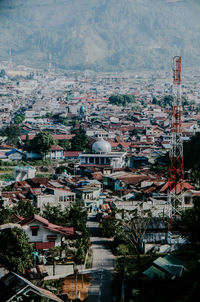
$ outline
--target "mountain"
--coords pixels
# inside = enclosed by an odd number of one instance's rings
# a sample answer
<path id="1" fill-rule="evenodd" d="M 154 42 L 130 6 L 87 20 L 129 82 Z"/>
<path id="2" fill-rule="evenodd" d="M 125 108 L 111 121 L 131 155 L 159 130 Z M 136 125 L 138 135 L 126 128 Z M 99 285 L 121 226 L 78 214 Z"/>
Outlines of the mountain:
<path id="1" fill-rule="evenodd" d="M 84 69 L 88 58 L 89 69 L 110 71 L 135 70 L 168 69 L 170 60 L 175 55 L 182 55 L 185 67 L 199 66 L 200 60 L 199 52 L 200 46 L 200 1 L 194 0 L 25 0 L 0 0 L 0 60 L 8 60 L 10 48 L 13 59 L 17 64 L 44 68 L 48 68 L 49 57 L 52 56 L 52 64 L 56 67 L 67 69 Z"/>

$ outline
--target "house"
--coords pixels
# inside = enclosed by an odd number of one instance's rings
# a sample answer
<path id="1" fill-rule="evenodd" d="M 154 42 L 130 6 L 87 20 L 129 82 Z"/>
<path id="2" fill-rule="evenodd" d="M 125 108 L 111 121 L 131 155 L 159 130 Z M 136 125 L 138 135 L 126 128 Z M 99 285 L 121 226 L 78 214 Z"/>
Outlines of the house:
<path id="1" fill-rule="evenodd" d="M 104 188 L 115 191 L 127 188 L 130 186 L 135 186 L 139 185 L 142 181 L 149 179 L 150 179 L 150 177 L 146 175 L 142 174 L 138 174 L 130 173 L 122 171 L 118 171 L 120 172 L 116 172 L 109 175 L 104 175 L 103 178 L 103 184 Z"/>
<path id="2" fill-rule="evenodd" d="M 50 149 L 50 155 L 47 155 L 47 157 L 49 157 L 54 160 L 60 160 L 64 159 L 64 150 L 61 146 L 57 145 L 52 145 Z"/>
<path id="3" fill-rule="evenodd" d="M 30 166 L 25 166 L 27 167 L 15 167 L 14 170 L 14 177 L 15 181 L 22 181 L 29 178 L 33 178 L 35 177 L 36 169 Z"/>
<path id="4" fill-rule="evenodd" d="M 64 227 L 56 225 L 51 223 L 46 219 L 38 215 L 34 214 L 33 216 L 26 218 L 22 218 L 20 222 L 18 223 L 20 223 L 29 239 L 29 243 L 33 243 L 34 245 L 37 250 L 43 250 L 51 248 L 57 246 L 61 246 L 64 239 L 64 238 L 68 238 L 73 236 L 74 234 L 74 228 L 72 227 Z"/>
<path id="5" fill-rule="evenodd" d="M 64 157 L 65 159 L 69 159 L 73 160 L 76 159 L 80 159 L 80 153 L 81 155 L 82 151 L 64 151 Z"/>
<path id="6" fill-rule="evenodd" d="M 35 285 L 31 282 L 25 278 L 13 272 L 10 272 L 4 276 L 0 279 L 1 297 L 1 302 L 8 302 L 21 301 L 25 296 L 27 300 L 30 299 L 30 301 L 37 300 L 37 296 L 45 298 L 45 301 L 63 302 L 63 300 L 62 300 L 54 294 L 47 290 L 39 287 Z"/>
<path id="7" fill-rule="evenodd" d="M 136 155 L 134 156 L 135 155 L 130 156 L 129 163 L 129 167 L 132 168 L 138 168 L 142 166 L 148 165 L 148 158 L 145 156 L 137 154 L 139 155 L 137 157 Z"/>
<path id="8" fill-rule="evenodd" d="M 154 262 L 153 260 L 153 265 L 142 273 L 148 279 L 158 278 L 161 279 L 171 279 L 173 280 L 179 277 L 181 277 L 186 269 L 183 262 L 173 256 L 169 254 L 165 256 L 157 258 Z"/>
<path id="9" fill-rule="evenodd" d="M 76 187 L 74 190 L 76 194 L 77 198 L 81 199 L 84 203 L 86 207 L 92 207 L 99 206 L 99 199 L 101 191 L 101 187 L 97 184 L 98 185 L 92 184 L 87 184 L 80 187 Z M 99 183 L 98 181 L 95 182 Z"/>
<path id="10" fill-rule="evenodd" d="M 9 160 L 23 160 L 25 156 L 23 152 L 15 148 L 9 151 L 5 153 L 7 154 L 5 154 L 6 156 Z"/>

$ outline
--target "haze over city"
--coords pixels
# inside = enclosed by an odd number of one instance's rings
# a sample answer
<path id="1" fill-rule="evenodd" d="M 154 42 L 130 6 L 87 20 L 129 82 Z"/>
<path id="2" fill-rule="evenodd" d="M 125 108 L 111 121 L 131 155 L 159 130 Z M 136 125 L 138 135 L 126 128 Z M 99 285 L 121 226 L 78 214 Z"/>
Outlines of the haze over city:
<path id="1" fill-rule="evenodd" d="M 195 0 L 0 0 L 0 302 L 42 302 L 46 301 L 69 302 L 74 301 L 97 302 L 161 302 L 197 302 L 200 295 L 199 269 L 200 243 L 200 67 L 199 49 L 200 45 L 200 2 Z"/>

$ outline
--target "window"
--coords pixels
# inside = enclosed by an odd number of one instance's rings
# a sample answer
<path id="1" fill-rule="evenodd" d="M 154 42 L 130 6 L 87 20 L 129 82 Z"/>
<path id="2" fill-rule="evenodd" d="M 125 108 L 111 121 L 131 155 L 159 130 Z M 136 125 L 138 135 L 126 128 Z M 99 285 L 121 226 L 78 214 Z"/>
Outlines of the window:
<path id="1" fill-rule="evenodd" d="M 59 202 L 63 202 L 64 199 L 63 196 L 59 196 Z"/>
<path id="2" fill-rule="evenodd" d="M 190 197 L 185 197 L 185 204 L 190 204 Z"/>
<path id="3" fill-rule="evenodd" d="M 38 229 L 32 229 L 32 236 L 37 236 L 38 234 Z"/>
<path id="4" fill-rule="evenodd" d="M 38 236 L 38 231 L 40 227 L 38 226 L 30 226 L 30 230 L 32 231 L 32 236 Z"/>

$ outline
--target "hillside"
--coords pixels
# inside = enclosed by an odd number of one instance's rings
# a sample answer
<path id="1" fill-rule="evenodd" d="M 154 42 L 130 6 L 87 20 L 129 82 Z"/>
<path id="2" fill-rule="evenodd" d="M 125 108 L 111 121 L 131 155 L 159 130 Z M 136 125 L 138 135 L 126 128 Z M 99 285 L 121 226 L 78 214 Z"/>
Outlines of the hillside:
<path id="1" fill-rule="evenodd" d="M 200 6 L 196 0 L 78 0 L 0 0 L 0 56 L 2 60 L 8 60 L 9 49 L 12 49 L 13 61 L 30 66 L 41 67 L 48 67 L 49 53 L 51 53 L 53 65 L 62 68 L 85 69 L 86 53 L 88 48 L 89 68 L 97 70 L 115 70 L 164 69 L 168 68 L 170 58 L 174 55 L 182 55 L 185 66 L 197 66 L 200 62 L 199 52 L 200 46 Z"/>

